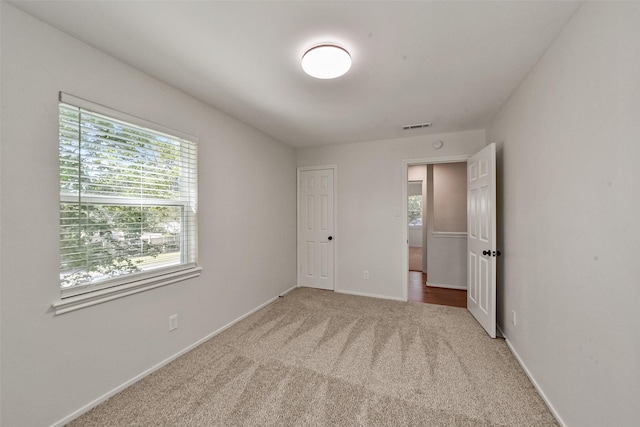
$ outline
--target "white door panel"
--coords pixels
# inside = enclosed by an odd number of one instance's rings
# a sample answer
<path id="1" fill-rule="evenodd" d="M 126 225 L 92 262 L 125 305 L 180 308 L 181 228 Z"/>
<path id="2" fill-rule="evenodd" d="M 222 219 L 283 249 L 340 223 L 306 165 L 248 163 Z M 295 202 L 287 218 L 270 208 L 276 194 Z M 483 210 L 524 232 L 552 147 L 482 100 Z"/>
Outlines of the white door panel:
<path id="1" fill-rule="evenodd" d="M 468 219 L 468 275 L 467 306 L 469 310 L 491 337 L 495 338 L 496 334 L 496 257 L 499 253 L 496 249 L 496 201 L 495 144 L 490 144 L 468 160 L 468 182 L 467 197 Z"/>
<path id="2" fill-rule="evenodd" d="M 326 289 L 334 290 L 334 244 L 333 240 L 334 228 L 334 169 L 319 169 L 317 170 L 302 170 L 299 174 L 298 197 L 298 285 Z"/>

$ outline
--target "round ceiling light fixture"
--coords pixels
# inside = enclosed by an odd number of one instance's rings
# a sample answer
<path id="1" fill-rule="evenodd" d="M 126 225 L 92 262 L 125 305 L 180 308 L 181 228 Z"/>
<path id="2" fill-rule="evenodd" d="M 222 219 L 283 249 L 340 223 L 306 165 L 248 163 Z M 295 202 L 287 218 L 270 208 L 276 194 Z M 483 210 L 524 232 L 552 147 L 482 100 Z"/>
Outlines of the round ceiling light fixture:
<path id="1" fill-rule="evenodd" d="M 304 53 L 301 64 L 304 71 L 311 76 L 320 79 L 331 79 L 339 77 L 345 74 L 351 68 L 351 55 L 343 48 L 334 44 L 323 44 L 312 47 Z"/>

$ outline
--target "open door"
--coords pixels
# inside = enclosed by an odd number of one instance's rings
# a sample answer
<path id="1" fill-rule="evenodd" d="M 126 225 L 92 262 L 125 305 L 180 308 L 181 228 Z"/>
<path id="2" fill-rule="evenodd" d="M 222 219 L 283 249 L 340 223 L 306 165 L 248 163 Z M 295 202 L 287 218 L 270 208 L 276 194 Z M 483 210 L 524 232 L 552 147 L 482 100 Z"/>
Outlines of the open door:
<path id="1" fill-rule="evenodd" d="M 468 170 L 467 177 L 468 243 L 467 308 L 492 338 L 496 338 L 496 257 L 501 254 L 496 248 L 496 163 L 495 144 L 492 143 L 470 158 L 467 165 Z"/>

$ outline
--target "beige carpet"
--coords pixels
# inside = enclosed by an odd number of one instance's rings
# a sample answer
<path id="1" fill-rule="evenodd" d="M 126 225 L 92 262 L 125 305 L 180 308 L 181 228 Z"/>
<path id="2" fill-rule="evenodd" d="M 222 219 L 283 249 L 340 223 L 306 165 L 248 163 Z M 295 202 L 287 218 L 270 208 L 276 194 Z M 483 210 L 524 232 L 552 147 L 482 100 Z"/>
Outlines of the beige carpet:
<path id="1" fill-rule="evenodd" d="M 137 383 L 73 422 L 74 426 L 461 426 L 556 426 L 554 419 L 502 340 L 490 339 L 465 309 L 417 303 L 405 303 L 339 294 L 328 291 L 299 288 Z"/>
<path id="2" fill-rule="evenodd" d="M 422 271 L 422 247 L 409 247 L 409 271 Z"/>

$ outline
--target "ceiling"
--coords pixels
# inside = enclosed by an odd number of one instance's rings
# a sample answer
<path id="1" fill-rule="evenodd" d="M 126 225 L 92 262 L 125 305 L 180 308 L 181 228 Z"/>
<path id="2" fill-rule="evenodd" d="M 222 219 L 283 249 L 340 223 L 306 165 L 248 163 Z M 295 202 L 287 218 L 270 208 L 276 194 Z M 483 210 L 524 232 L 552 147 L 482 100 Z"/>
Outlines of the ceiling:
<path id="1" fill-rule="evenodd" d="M 486 128 L 492 118 L 526 76 L 579 6 L 580 2 L 546 1 L 478 1 L 468 2 L 340 1 L 52 1 L 11 1 L 14 6 L 124 62 L 292 146 L 297 147 L 387 139 L 426 134 Z M 331 80 L 318 80 L 305 75 L 300 66 L 301 55 L 310 47 L 321 42 L 337 42 L 351 53 L 353 64 L 347 75 Z M 401 126 L 432 121 L 433 127 L 406 131 Z"/>

